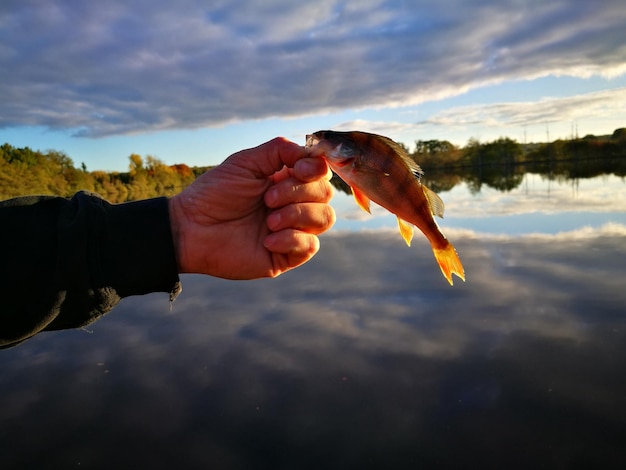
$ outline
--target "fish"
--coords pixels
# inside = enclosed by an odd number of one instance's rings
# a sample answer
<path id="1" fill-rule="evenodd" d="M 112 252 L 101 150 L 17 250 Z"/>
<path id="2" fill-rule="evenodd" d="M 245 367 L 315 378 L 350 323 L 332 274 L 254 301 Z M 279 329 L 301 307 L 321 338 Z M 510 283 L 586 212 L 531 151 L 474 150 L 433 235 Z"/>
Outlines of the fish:
<path id="1" fill-rule="evenodd" d="M 382 206 L 397 217 L 399 232 L 409 247 L 414 233 L 414 227 L 418 228 L 430 242 L 434 256 L 445 278 L 453 286 L 453 273 L 465 282 L 465 272 L 456 250 L 441 231 L 433 216 L 444 217 L 444 204 L 440 197 L 420 182 L 424 172 L 415 161 L 410 158 L 402 146 L 388 137 L 360 131 L 342 131 L 322 130 L 306 136 L 306 145 L 311 155 L 325 158 L 332 170 L 351 188 L 355 201 L 365 211 L 371 214 L 370 201 Z"/>

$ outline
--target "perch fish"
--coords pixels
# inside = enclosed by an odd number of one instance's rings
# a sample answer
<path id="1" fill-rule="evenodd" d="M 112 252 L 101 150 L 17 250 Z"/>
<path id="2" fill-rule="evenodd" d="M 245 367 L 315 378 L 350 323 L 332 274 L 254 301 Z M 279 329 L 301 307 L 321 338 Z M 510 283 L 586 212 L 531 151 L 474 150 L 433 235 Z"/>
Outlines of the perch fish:
<path id="1" fill-rule="evenodd" d="M 370 200 L 385 208 L 397 217 L 400 233 L 409 247 L 413 236 L 413 226 L 418 227 L 429 240 L 436 260 L 445 278 L 453 285 L 452 273 L 465 281 L 465 275 L 463 266 L 454 247 L 443 234 L 434 220 L 433 214 L 443 218 L 444 206 L 443 202 L 436 194 L 421 183 L 422 170 L 406 153 L 400 145 L 387 137 L 359 131 L 342 132 L 327 130 L 322 130 L 306 136 L 306 146 L 313 154 L 324 157 L 334 172 L 350 186 L 357 204 L 366 212 L 370 213 Z"/>

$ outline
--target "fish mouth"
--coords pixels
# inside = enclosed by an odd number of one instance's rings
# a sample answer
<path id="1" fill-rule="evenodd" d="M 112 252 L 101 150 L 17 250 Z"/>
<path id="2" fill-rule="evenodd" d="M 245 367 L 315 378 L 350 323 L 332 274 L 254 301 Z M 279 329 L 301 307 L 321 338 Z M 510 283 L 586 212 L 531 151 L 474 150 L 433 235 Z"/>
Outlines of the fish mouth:
<path id="1" fill-rule="evenodd" d="M 339 168 L 344 166 L 352 160 L 352 157 L 346 158 L 341 155 L 340 150 L 343 144 L 340 144 L 334 147 L 328 140 L 319 137 L 315 134 L 308 134 L 306 137 L 306 141 L 305 148 L 309 149 L 312 156 L 322 157 L 330 164 L 331 168 L 339 167 Z"/>
<path id="2" fill-rule="evenodd" d="M 319 137 L 315 134 L 307 134 L 306 137 L 306 141 L 305 148 L 309 150 L 311 156 L 318 157 L 322 157 L 328 159 L 328 154 L 331 149 L 329 146 L 327 141 Z"/>
<path id="3" fill-rule="evenodd" d="M 326 140 L 317 136 L 316 134 L 307 134 L 305 148 L 310 150 L 312 156 L 318 156 L 326 158 L 328 160 L 337 160 L 336 155 L 334 155 L 332 145 Z"/>
<path id="4" fill-rule="evenodd" d="M 307 148 L 311 148 L 317 145 L 320 141 L 318 137 L 313 134 L 307 134 L 306 137 L 306 142 L 305 147 Z"/>

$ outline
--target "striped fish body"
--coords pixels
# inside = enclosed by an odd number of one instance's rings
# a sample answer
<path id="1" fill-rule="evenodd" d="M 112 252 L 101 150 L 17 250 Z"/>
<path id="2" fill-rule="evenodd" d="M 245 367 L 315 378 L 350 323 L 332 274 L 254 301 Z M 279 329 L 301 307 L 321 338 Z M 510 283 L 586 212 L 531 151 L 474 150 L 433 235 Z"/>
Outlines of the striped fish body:
<path id="1" fill-rule="evenodd" d="M 438 196 L 421 183 L 422 170 L 406 153 L 402 147 L 387 137 L 359 131 L 341 132 L 327 130 L 317 132 L 307 136 L 307 146 L 314 154 L 323 156 L 336 174 L 350 186 L 357 204 L 370 213 L 370 200 L 385 208 L 397 217 L 400 233 L 409 246 L 413 235 L 413 226 L 417 227 L 428 239 L 444 276 L 452 285 L 452 273 L 465 280 L 463 267 L 453 246 L 442 233 L 432 215 L 443 217 L 444 205 Z"/>

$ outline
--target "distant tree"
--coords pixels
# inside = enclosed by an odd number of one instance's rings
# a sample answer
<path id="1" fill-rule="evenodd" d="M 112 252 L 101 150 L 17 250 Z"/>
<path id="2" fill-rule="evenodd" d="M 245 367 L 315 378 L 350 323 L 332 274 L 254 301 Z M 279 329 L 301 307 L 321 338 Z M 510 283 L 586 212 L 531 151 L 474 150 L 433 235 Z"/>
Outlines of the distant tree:
<path id="1" fill-rule="evenodd" d="M 455 146 L 448 141 L 434 140 L 419 140 L 415 142 L 416 146 L 415 153 L 422 155 L 428 155 L 445 153 L 450 152 L 455 149 Z"/>
<path id="2" fill-rule="evenodd" d="M 174 164 L 169 167 L 183 178 L 188 178 L 193 177 L 193 172 L 191 168 L 187 165 L 185 164 Z"/>
<path id="3" fill-rule="evenodd" d="M 197 167 L 195 166 L 191 168 L 196 178 L 198 177 L 207 171 L 215 167 L 213 166 L 207 166 Z"/>
<path id="4" fill-rule="evenodd" d="M 507 138 L 500 138 L 495 141 L 482 144 L 475 140 L 471 140 L 466 147 L 464 153 L 466 158 L 474 165 L 486 165 L 501 164 L 508 165 L 518 163 L 523 155 L 523 149 L 521 145 L 514 140 Z"/>
<path id="5" fill-rule="evenodd" d="M 615 130 L 611 136 L 611 140 L 622 141 L 626 141 L 626 128 L 619 128 Z"/>
<path id="6" fill-rule="evenodd" d="M 424 168 L 431 169 L 448 167 L 456 165 L 460 162 L 462 155 L 458 148 L 448 141 L 444 140 L 419 140 L 415 142 L 416 145 L 415 152 L 411 155 L 414 160 Z"/>
<path id="7" fill-rule="evenodd" d="M 144 168 L 143 164 L 143 160 L 141 156 L 133 153 L 129 157 L 130 162 L 129 166 L 130 174 L 133 177 L 143 172 Z"/>
<path id="8" fill-rule="evenodd" d="M 56 166 L 61 169 L 65 169 L 74 168 L 73 162 L 69 156 L 63 152 L 58 151 L 54 150 L 49 150 L 46 155 L 46 157 L 52 165 Z"/>
<path id="9" fill-rule="evenodd" d="M 480 151 L 481 147 L 480 141 L 475 138 L 470 138 L 467 143 L 463 150 L 463 158 L 469 163 L 476 165 L 480 165 L 482 164 Z"/>

